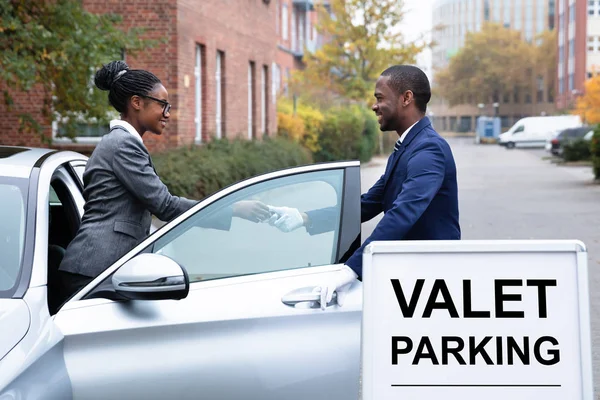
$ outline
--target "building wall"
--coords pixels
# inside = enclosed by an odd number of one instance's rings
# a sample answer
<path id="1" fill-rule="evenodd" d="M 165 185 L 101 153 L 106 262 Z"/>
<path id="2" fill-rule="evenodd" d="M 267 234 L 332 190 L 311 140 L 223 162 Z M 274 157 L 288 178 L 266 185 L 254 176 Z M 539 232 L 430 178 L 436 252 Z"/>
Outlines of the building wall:
<path id="1" fill-rule="evenodd" d="M 554 0 L 438 0 L 434 3 L 432 20 L 435 28 L 431 37 L 437 45 L 433 48 L 432 55 L 433 74 L 432 85 L 435 89 L 435 72 L 446 67 L 451 58 L 463 47 L 467 33 L 479 31 L 485 22 L 494 22 L 522 32 L 523 39 L 531 41 L 538 34 L 555 26 L 555 9 Z M 438 98 L 430 103 L 429 112 L 438 130 L 453 130 L 470 131 L 474 130 L 477 116 L 483 114 L 494 115 L 496 111 L 491 104 L 485 104 L 481 110 L 477 104 L 465 104 L 450 108 L 446 102 Z M 550 114 L 555 113 L 554 98 L 548 89 L 548 82 L 544 82 L 542 93 L 542 101 L 538 101 L 537 90 L 531 93 L 531 101 L 527 101 L 526 97 L 522 92 L 517 98 L 517 102 L 512 95 L 508 99 L 500 98 L 498 112 L 504 127 L 509 126 L 521 117 L 529 115 Z"/>
<path id="2" fill-rule="evenodd" d="M 249 137 L 249 63 L 254 62 L 254 71 L 252 81 L 252 113 L 253 137 L 261 137 L 263 133 L 271 134 L 276 131 L 276 109 L 272 91 L 273 67 L 277 52 L 277 40 L 275 32 L 275 1 L 268 3 L 261 0 L 178 0 L 178 48 L 179 72 L 178 83 L 180 98 L 178 119 L 184 128 L 180 130 L 180 144 L 196 142 L 196 104 L 195 75 L 197 46 L 200 45 L 202 50 L 200 74 L 202 85 L 202 142 L 217 134 L 217 88 L 218 84 L 217 63 L 217 52 L 221 52 L 220 84 L 221 90 L 221 136 L 236 137 Z M 263 81 L 263 70 L 267 71 L 264 78 L 266 101 L 266 124 L 263 131 L 261 116 L 263 101 L 261 97 Z"/>
<path id="3" fill-rule="evenodd" d="M 318 21 L 318 13 L 314 6 L 319 1 L 309 0 L 302 1 L 284 0 L 274 0 L 277 15 L 276 20 L 277 52 L 275 69 L 277 70 L 276 77 L 278 87 L 277 94 L 291 95 L 288 89 L 288 81 L 293 71 L 305 67 L 302 59 L 306 50 L 313 52 L 322 45 L 324 40 L 322 36 L 316 32 L 316 28 Z"/>
<path id="4" fill-rule="evenodd" d="M 123 15 L 123 28 L 142 27 L 145 31 L 145 37 L 153 39 L 164 39 L 158 45 L 132 57 L 126 53 L 125 61 L 133 68 L 147 69 L 155 73 L 169 91 L 169 99 L 173 107 L 168 127 L 162 136 L 145 135 L 144 140 L 150 150 L 158 151 L 168 148 L 205 141 L 216 132 L 216 68 L 217 50 L 223 53 L 222 83 L 221 87 L 223 120 L 220 124 L 223 136 L 248 136 L 249 96 L 249 87 L 253 87 L 252 106 L 253 125 L 252 137 L 261 137 L 263 132 L 271 134 L 276 131 L 276 107 L 272 90 L 272 70 L 277 53 L 277 37 L 275 33 L 275 1 L 250 0 L 137 0 L 131 3 L 120 0 L 82 0 L 85 8 L 94 13 L 114 13 Z M 0 127 L 0 144 L 16 144 L 38 146 L 42 144 L 35 134 L 18 134 L 17 112 L 26 110 L 37 111 L 42 98 L 39 89 L 33 89 L 28 93 L 17 94 L 14 112 L 6 112 L 4 105 L 0 104 L 3 117 Z M 201 44 L 203 53 L 201 73 L 201 119 L 196 114 L 196 46 Z M 55 140 L 53 147 L 74 149 L 86 153 L 92 152 L 97 139 L 74 145 L 71 141 Z M 266 124 L 262 129 L 263 102 L 261 96 L 263 68 L 265 72 Z M 249 82 L 249 64 L 252 60 L 254 64 L 254 78 Z M 196 137 L 196 120 L 202 121 L 199 138 Z M 50 137 L 52 131 L 46 122 L 46 134 Z"/>
<path id="5" fill-rule="evenodd" d="M 600 73 L 600 0 L 588 0 L 594 4 L 592 5 L 588 5 L 587 28 L 586 26 L 587 40 L 586 63 L 587 78 Z M 590 11 L 595 14 L 590 15 Z"/>
<path id="6" fill-rule="evenodd" d="M 28 93 L 22 92 L 9 91 L 14 102 L 10 109 L 5 105 L 4 98 L 0 99 L 0 114 L 2 117 L 0 120 L 0 145 L 23 146 L 43 146 L 43 137 L 49 137 L 51 134 L 51 129 L 47 119 L 44 118 L 41 112 L 41 104 L 43 104 L 44 98 L 42 88 L 38 86 L 29 91 Z M 42 125 L 42 132 L 31 131 L 19 132 L 19 127 L 21 123 L 20 114 L 29 114 Z M 0 83 L 0 91 L 6 90 L 4 86 Z"/>
<path id="7" fill-rule="evenodd" d="M 556 107 L 561 110 L 568 109 L 573 106 L 575 98 L 583 92 L 584 84 L 586 77 L 587 29 L 588 9 L 586 0 L 557 0 L 556 10 L 557 18 L 558 40 L 557 92 Z"/>

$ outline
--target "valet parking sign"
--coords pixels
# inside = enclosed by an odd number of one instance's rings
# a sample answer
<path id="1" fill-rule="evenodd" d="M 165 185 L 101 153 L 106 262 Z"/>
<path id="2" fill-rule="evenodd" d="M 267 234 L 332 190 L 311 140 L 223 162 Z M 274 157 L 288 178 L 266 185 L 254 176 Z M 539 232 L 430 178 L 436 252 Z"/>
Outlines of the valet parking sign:
<path id="1" fill-rule="evenodd" d="M 362 340 L 363 396 L 365 400 L 417 399 L 495 399 L 593 400 L 593 393 L 587 267 L 587 254 L 583 243 L 576 241 L 422 241 L 418 242 L 372 242 L 363 254 L 364 292 Z"/>

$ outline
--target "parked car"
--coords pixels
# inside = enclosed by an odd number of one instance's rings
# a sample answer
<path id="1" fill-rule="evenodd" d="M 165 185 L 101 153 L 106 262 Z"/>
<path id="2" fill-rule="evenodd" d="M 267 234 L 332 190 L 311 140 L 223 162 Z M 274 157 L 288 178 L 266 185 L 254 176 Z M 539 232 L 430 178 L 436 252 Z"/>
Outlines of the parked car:
<path id="1" fill-rule="evenodd" d="M 555 137 L 548 141 L 546 145 L 546 149 L 554 155 L 558 156 L 562 156 L 565 145 L 577 140 L 582 139 L 588 141 L 590 141 L 593 135 L 593 128 L 588 126 L 582 126 L 584 127 L 566 129 L 558 133 Z"/>
<path id="2" fill-rule="evenodd" d="M 564 129 L 571 128 L 580 127 L 582 124 L 580 117 L 571 115 L 565 115 L 561 116 L 540 116 L 523 118 L 518 121 L 506 132 L 500 134 L 498 143 L 503 146 L 509 149 L 517 147 L 544 147 L 547 141 L 553 137 L 560 131 Z"/>
<path id="3" fill-rule="evenodd" d="M 199 399 L 357 399 L 359 387 L 362 282 L 356 282 L 350 289 L 342 308 L 333 302 L 321 311 L 318 294 L 311 291 L 330 277 L 360 242 L 360 178 L 358 162 L 340 162 L 312 165 L 273 172 L 232 185 L 207 198 L 154 232 L 50 315 L 48 301 L 55 292 L 56 273 L 66 246 L 76 233 L 83 213 L 82 174 L 88 158 L 74 152 L 0 146 L 0 331 L 0 399 Z M 232 218 L 229 231 L 204 228 L 203 220 L 219 215 L 234 203 L 246 199 L 257 199 L 272 205 L 297 207 L 302 210 L 335 206 L 339 220 L 336 231 L 311 236 L 303 228 L 286 234 L 267 224 Z"/>

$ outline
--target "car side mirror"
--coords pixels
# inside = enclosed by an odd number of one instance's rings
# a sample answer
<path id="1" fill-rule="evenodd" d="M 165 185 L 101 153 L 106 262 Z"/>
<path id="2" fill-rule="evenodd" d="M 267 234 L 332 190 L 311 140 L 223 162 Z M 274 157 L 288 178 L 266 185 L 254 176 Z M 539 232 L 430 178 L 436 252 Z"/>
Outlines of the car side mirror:
<path id="1" fill-rule="evenodd" d="M 131 259 L 121 266 L 112 276 L 112 284 L 116 293 L 129 300 L 162 300 L 169 299 L 178 300 L 187 297 L 189 290 L 189 277 L 186 270 L 176 262 L 168 257 L 156 254 L 145 253 L 137 256 Z"/>

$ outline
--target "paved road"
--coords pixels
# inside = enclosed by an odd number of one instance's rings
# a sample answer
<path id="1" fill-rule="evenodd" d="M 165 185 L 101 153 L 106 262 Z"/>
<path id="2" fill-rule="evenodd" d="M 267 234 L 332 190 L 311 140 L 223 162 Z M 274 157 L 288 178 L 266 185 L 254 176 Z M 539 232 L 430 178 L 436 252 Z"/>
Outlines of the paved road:
<path id="1" fill-rule="evenodd" d="M 548 161 L 548 153 L 541 149 L 523 149 L 507 150 L 496 145 L 475 145 L 470 138 L 453 138 L 448 140 L 452 148 L 458 168 L 459 201 L 462 235 L 463 239 L 580 239 L 587 245 L 589 260 L 593 354 L 596 394 L 600 396 L 600 184 L 594 184 L 591 168 L 559 166 Z M 362 185 L 365 192 L 379 177 L 385 167 L 386 159 L 376 159 L 362 169 Z M 378 220 L 363 224 L 363 239 L 370 233 Z"/>

